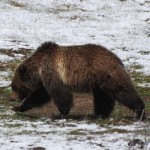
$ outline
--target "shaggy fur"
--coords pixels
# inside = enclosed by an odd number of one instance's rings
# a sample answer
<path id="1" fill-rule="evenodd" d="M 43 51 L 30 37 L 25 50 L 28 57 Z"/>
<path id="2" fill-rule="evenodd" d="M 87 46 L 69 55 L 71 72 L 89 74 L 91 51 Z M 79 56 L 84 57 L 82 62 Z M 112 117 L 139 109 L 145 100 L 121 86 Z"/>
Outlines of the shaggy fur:
<path id="1" fill-rule="evenodd" d="M 95 115 L 104 118 L 108 118 L 112 111 L 114 107 L 116 100 L 135 112 L 139 119 L 144 109 L 144 104 L 141 98 L 132 83 L 129 75 L 125 70 L 124 66 L 119 58 L 114 54 L 105 48 L 97 45 L 91 44 L 75 46 L 60 46 L 52 42 L 48 42 L 41 45 L 34 54 L 24 61 L 17 67 L 12 83 L 12 91 L 16 96 L 24 101 L 20 107 L 13 108 L 17 111 L 25 111 L 34 107 L 40 106 L 53 99 L 57 107 L 62 115 L 67 115 L 73 105 L 73 99 L 72 92 L 93 92 Z"/>

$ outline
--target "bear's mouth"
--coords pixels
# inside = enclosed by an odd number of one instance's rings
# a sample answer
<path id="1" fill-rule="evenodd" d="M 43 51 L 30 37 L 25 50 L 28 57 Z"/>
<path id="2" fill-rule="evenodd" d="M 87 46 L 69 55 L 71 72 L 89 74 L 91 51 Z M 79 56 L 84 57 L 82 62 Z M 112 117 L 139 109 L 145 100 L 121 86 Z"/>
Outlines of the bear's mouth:
<path id="1" fill-rule="evenodd" d="M 29 97 L 30 95 L 30 94 L 24 91 L 19 90 L 21 91 L 18 92 L 15 92 L 13 89 L 11 96 L 10 94 L 10 100 L 13 101 L 23 101 Z M 18 93 L 19 93 L 19 94 L 18 95 Z"/>
<path id="2" fill-rule="evenodd" d="M 19 95 L 17 99 L 19 101 L 23 101 L 29 98 L 31 94 L 25 95 L 26 94 L 22 95 Z"/>
<path id="3" fill-rule="evenodd" d="M 26 99 L 27 97 L 14 96 L 13 93 L 10 97 L 10 100 L 13 101 L 22 101 Z"/>

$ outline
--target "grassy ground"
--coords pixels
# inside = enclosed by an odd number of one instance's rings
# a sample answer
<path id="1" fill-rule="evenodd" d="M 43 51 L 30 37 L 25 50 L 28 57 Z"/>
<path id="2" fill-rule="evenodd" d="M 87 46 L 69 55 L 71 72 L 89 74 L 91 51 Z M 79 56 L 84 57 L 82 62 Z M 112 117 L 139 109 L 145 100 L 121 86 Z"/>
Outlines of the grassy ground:
<path id="1" fill-rule="evenodd" d="M 129 138 L 122 138 L 126 141 L 131 143 L 135 139 L 140 137 L 138 136 L 143 136 L 142 141 L 145 141 L 145 147 L 148 142 L 149 144 L 149 124 L 150 118 L 147 118 L 144 125 L 140 124 L 135 130 L 129 130 L 128 125 L 132 126 L 134 122 L 133 112 L 121 105 L 117 103 L 115 108 L 110 118 L 105 120 L 93 118 L 93 98 L 92 94 L 88 94 L 74 93 L 74 106 L 71 111 L 67 119 L 64 123 L 57 121 L 61 118 L 58 111 L 56 107 L 52 101 L 46 105 L 41 108 L 35 108 L 29 111 L 22 113 L 14 113 L 10 111 L 12 106 L 20 105 L 20 102 L 16 101 L 12 101 L 8 98 L 11 93 L 11 89 L 9 85 L 8 87 L 0 87 L 0 119 L 2 120 L 2 124 L 0 124 L 0 128 L 5 128 L 3 129 L 9 130 L 4 134 L 8 134 L 7 136 L 11 138 L 11 134 L 14 134 L 16 136 L 25 136 L 35 135 L 41 137 L 47 137 L 50 135 L 53 137 L 58 134 L 65 134 L 69 143 L 75 141 L 81 142 L 87 140 L 91 147 L 93 145 L 103 149 L 106 145 L 102 142 L 95 142 L 95 138 L 98 136 L 101 137 L 108 135 L 114 135 L 118 134 L 127 135 L 133 135 Z M 0 71 L 4 71 L 9 72 L 9 76 L 2 76 L 3 80 L 12 80 L 13 73 L 16 67 L 22 60 L 14 58 L 16 59 L 9 61 L 5 63 L 0 63 Z M 143 87 L 137 86 L 137 89 L 142 97 L 145 103 L 146 107 L 146 115 L 149 116 L 150 114 L 150 88 L 142 86 Z M 138 72 L 137 73 L 135 68 L 131 73 L 132 78 L 135 85 L 139 83 L 150 83 L 150 76 L 146 76 Z M 99 130 L 89 130 L 85 128 L 76 128 L 80 124 L 92 125 L 94 123 L 101 128 Z M 50 126 L 48 131 L 42 131 L 38 130 L 39 126 L 36 122 L 40 121 L 46 125 Z M 13 57 L 18 53 L 17 51 L 11 52 L 8 50 L 2 50 L 1 53 Z M 30 50 L 25 50 L 23 49 L 19 51 L 24 55 L 23 59 L 24 59 L 31 54 Z M 45 150 L 42 143 L 40 148 L 36 146 L 31 142 L 28 147 L 34 147 L 35 150 Z M 61 131 L 57 131 L 56 128 L 62 128 L 62 127 L 70 129 L 62 133 Z M 29 124 L 30 122 L 29 129 L 25 125 L 29 120 Z M 19 141 L 12 139 L 9 144 Z M 118 128 L 118 126 L 125 126 L 128 128 Z M 9 131 L 15 131 L 10 134 Z M 115 137 L 116 141 L 120 140 Z M 52 120 L 47 120 L 48 117 Z M 134 67 L 137 68 L 137 66 Z"/>

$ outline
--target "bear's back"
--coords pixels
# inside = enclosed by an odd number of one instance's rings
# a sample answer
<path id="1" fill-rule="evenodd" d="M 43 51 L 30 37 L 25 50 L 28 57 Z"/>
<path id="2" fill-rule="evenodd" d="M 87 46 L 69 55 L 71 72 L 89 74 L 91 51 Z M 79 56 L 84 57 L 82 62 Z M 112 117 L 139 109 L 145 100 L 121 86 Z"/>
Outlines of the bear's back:
<path id="1" fill-rule="evenodd" d="M 123 68 L 123 65 L 120 59 L 114 54 L 105 48 L 101 46 L 90 44 L 86 44 L 88 45 L 67 46 L 59 46 L 56 51 L 55 54 L 54 68 L 55 68 L 57 73 L 58 73 L 60 78 L 65 84 L 70 85 L 78 86 L 83 85 L 83 82 L 91 87 L 94 82 L 96 82 L 97 78 L 101 78 L 107 74 L 111 74 L 113 70 L 113 68 L 117 66 L 122 66 Z"/>

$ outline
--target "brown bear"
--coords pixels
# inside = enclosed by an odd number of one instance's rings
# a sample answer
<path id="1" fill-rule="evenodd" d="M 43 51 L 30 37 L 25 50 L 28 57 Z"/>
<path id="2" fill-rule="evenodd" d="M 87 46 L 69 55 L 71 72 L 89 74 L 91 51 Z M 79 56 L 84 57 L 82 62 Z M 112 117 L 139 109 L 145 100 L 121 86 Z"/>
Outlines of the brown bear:
<path id="1" fill-rule="evenodd" d="M 104 118 L 108 118 L 112 111 L 114 107 L 116 100 L 127 107 L 135 112 L 139 119 L 143 111 L 143 118 L 145 117 L 144 108 L 144 104 L 141 98 L 132 83 L 130 77 L 126 71 L 124 66 L 120 59 L 113 53 L 105 48 L 101 46 L 92 44 L 81 45 L 75 46 L 60 46 L 52 42 L 46 42 L 36 49 L 35 53 L 21 63 L 16 69 L 14 77 L 11 85 L 12 89 L 13 97 L 19 99 L 24 100 L 22 104 L 18 107 L 14 107 L 14 111 L 20 111 L 22 112 L 31 109 L 31 108 L 41 106 L 53 99 L 53 100 L 61 114 L 64 116 L 68 114 L 70 110 L 73 105 L 73 92 L 92 92 L 94 100 L 94 107 L 95 115 Z"/>

